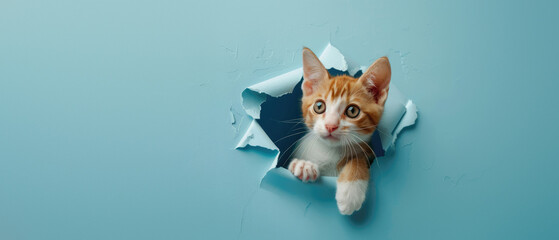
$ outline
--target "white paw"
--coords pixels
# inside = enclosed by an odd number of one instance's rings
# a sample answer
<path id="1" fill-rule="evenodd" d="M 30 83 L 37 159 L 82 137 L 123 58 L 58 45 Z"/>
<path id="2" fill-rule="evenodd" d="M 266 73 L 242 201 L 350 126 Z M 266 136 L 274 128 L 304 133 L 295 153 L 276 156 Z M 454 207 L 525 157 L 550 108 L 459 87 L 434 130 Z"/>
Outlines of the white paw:
<path id="1" fill-rule="evenodd" d="M 350 215 L 356 211 L 360 209 L 364 201 L 368 182 L 364 180 L 356 180 L 358 181 L 342 182 L 337 182 L 336 198 L 338 207 L 341 214 L 346 215 Z"/>
<path id="2" fill-rule="evenodd" d="M 308 181 L 312 182 L 316 181 L 319 175 L 319 170 L 318 165 L 312 162 L 304 160 L 301 160 L 294 158 L 289 165 L 288 170 L 292 172 L 294 176 L 295 176 L 304 182 L 308 182 Z"/>

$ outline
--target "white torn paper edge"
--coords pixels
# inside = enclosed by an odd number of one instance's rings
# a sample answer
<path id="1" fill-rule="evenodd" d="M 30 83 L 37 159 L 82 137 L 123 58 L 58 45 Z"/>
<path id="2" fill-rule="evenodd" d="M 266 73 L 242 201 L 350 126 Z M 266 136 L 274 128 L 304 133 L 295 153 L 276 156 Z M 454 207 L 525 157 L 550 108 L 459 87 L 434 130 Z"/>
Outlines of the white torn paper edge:
<path id="1" fill-rule="evenodd" d="M 258 147 L 262 147 L 271 150 L 277 150 L 279 153 L 279 149 L 267 135 L 260 125 L 254 120 L 253 120 L 247 130 L 245 134 L 241 139 L 235 148 L 243 148 L 249 146 Z"/>
<path id="2" fill-rule="evenodd" d="M 266 95 L 276 98 L 281 96 L 292 92 L 294 88 L 301 79 L 303 72 L 302 67 L 262 82 L 258 83 L 247 88 L 242 92 L 242 103 L 243 107 L 248 115 L 249 115 L 254 119 L 260 119 L 261 104 L 266 100 Z"/>
<path id="3" fill-rule="evenodd" d="M 261 106 L 266 100 L 267 96 L 277 98 L 293 92 L 295 86 L 301 81 L 303 74 L 302 67 L 248 87 L 242 93 L 242 104 L 246 113 L 253 118 L 251 123 L 244 135 L 236 146 L 236 149 L 243 148 L 249 146 L 265 148 L 277 152 L 270 169 L 274 169 L 277 165 L 280 153 L 279 149 L 268 136 L 256 120 L 260 118 Z M 393 145 L 396 140 L 397 136 L 405 127 L 413 125 L 417 118 L 417 110 L 415 104 L 401 93 L 393 84 L 390 84 L 390 88 L 382 118 L 377 128 L 381 139 L 382 148 L 386 151 Z M 329 69 L 333 68 L 340 71 L 348 71 L 352 76 L 360 70 L 364 71 L 368 68 L 355 65 L 350 61 L 336 48 L 329 43 L 319 57 L 325 68 Z"/>

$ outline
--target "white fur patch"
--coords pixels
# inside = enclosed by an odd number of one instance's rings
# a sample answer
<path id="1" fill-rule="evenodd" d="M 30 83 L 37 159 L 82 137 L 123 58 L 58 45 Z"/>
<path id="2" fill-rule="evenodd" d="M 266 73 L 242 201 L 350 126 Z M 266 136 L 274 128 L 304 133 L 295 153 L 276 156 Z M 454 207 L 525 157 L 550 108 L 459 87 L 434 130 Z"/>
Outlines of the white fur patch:
<path id="1" fill-rule="evenodd" d="M 336 199 L 337 203 L 340 213 L 344 215 L 350 215 L 356 211 L 360 209 L 365 199 L 365 195 L 367 190 L 368 181 L 362 180 L 355 180 L 357 181 L 341 182 L 337 182 Z"/>
<path id="2" fill-rule="evenodd" d="M 333 146 L 327 143 L 326 140 L 320 139 L 320 137 L 312 132 L 310 132 L 304 138 L 295 149 L 294 154 L 295 159 L 292 160 L 292 164 L 296 159 L 303 159 L 307 161 L 311 162 L 317 165 L 321 175 L 324 176 L 337 176 L 338 172 L 337 171 L 336 166 L 338 162 L 342 157 L 343 150 L 338 146 Z M 297 176 L 299 174 L 293 174 Z"/>
<path id="3" fill-rule="evenodd" d="M 294 158 L 289 165 L 288 170 L 291 171 L 294 176 L 298 178 L 304 182 L 308 182 L 308 181 L 312 182 L 316 181 L 320 174 L 319 168 L 318 165 L 312 162 L 298 159 Z"/>

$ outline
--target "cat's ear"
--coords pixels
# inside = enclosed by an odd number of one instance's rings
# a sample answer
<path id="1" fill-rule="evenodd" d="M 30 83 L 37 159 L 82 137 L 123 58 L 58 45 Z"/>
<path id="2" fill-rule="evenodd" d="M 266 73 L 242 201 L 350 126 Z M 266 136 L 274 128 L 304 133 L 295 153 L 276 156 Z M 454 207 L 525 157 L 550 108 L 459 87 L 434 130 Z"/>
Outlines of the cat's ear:
<path id="1" fill-rule="evenodd" d="M 302 88 L 304 96 L 308 96 L 314 92 L 321 81 L 326 80 L 330 77 L 327 71 L 320 61 L 312 51 L 304 46 L 302 53 L 303 59 L 303 65 L 304 79 L 302 84 Z"/>
<path id="2" fill-rule="evenodd" d="M 389 61 L 387 57 L 381 57 L 374 62 L 365 72 L 359 79 L 359 80 L 379 105 L 384 105 L 385 102 L 388 95 L 389 85 L 391 77 L 391 69 Z"/>

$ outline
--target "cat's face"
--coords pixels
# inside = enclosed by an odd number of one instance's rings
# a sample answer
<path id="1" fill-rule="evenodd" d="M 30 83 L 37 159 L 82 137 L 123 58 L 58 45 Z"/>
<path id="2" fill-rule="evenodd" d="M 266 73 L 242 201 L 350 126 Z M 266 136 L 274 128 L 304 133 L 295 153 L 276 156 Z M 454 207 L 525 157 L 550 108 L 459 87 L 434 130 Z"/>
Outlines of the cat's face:
<path id="1" fill-rule="evenodd" d="M 305 123 L 320 139 L 333 146 L 353 144 L 358 144 L 364 141 L 367 142 L 374 131 L 381 118 L 387 96 L 391 73 L 389 61 L 384 57 L 377 60 L 369 68 L 359 79 L 347 76 L 330 77 L 327 71 L 314 54 L 306 47 L 303 51 L 303 66 L 304 72 L 302 110 Z"/>

